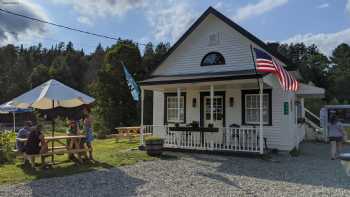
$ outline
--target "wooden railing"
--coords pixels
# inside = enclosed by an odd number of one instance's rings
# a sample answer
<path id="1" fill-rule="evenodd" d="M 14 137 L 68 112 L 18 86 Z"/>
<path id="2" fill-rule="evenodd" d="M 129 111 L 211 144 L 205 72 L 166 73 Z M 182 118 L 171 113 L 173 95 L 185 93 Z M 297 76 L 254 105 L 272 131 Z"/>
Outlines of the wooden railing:
<path id="1" fill-rule="evenodd" d="M 309 110 L 306 108 L 304 108 L 305 112 L 305 118 L 312 122 L 316 127 L 317 125 L 317 128 L 320 128 L 321 127 L 320 122 L 320 118 L 313 113 Z"/>
<path id="2" fill-rule="evenodd" d="M 164 139 L 165 143 L 164 146 L 168 148 L 192 149 L 197 150 L 209 150 L 218 151 L 223 150 L 227 151 L 248 152 L 260 152 L 259 133 L 259 129 L 251 127 L 233 128 L 228 127 L 220 128 L 218 132 L 185 131 L 178 131 L 174 130 L 174 128 L 170 130 L 168 125 L 144 125 L 144 133 L 151 133 Z"/>

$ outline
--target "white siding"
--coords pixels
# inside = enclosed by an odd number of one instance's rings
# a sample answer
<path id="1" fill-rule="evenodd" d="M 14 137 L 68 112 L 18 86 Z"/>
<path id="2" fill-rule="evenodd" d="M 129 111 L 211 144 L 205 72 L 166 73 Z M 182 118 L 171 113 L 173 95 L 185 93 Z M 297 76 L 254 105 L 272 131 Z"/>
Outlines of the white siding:
<path id="1" fill-rule="evenodd" d="M 192 123 L 190 122 L 195 121 L 199 122 L 200 120 L 200 115 L 199 117 L 200 111 L 200 91 L 198 90 L 192 90 L 186 92 L 186 113 L 186 122 L 188 123 Z M 192 103 L 194 97 L 196 100 L 196 107 L 194 107 L 193 108 Z"/>
<path id="2" fill-rule="evenodd" d="M 272 144 L 274 144 L 282 150 L 290 150 L 296 146 L 303 138 L 303 130 L 304 128 L 297 124 L 295 115 L 295 107 L 293 103 L 297 100 L 295 93 L 289 92 L 285 92 L 281 87 L 278 82 L 277 78 L 270 75 L 264 78 L 265 82 L 274 87 L 272 101 L 273 105 L 272 107 L 273 125 L 266 134 L 268 138 L 270 134 L 271 136 Z M 289 111 L 288 115 L 284 115 L 284 102 L 289 102 Z M 290 105 L 293 104 L 293 107 Z"/>
<path id="3" fill-rule="evenodd" d="M 241 115 L 242 117 L 241 106 L 241 89 L 227 89 L 226 92 L 226 114 L 225 112 L 226 120 L 226 126 L 230 126 L 232 124 L 236 124 L 241 125 L 242 121 Z M 234 104 L 233 107 L 230 107 L 229 99 L 231 96 L 234 100 Z"/>
<path id="4" fill-rule="evenodd" d="M 251 42 L 245 37 L 213 15 L 209 15 L 185 40 L 155 71 L 152 75 L 163 75 L 186 74 L 194 73 L 213 72 L 232 71 L 254 69 L 250 45 Z M 226 61 L 226 65 L 208 66 L 201 67 L 200 64 L 203 57 L 208 53 L 214 51 L 221 53 L 224 57 Z M 209 46 L 209 35 L 220 31 L 221 37 L 220 44 L 213 46 Z"/>
<path id="5" fill-rule="evenodd" d="M 153 125 L 163 125 L 164 123 L 164 94 L 163 92 L 155 91 L 153 93 Z"/>

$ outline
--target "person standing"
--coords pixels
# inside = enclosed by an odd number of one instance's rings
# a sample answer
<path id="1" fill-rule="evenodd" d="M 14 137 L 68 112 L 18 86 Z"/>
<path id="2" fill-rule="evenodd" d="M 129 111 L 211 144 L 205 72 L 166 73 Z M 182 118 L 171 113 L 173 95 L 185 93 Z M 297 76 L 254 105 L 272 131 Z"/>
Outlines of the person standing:
<path id="1" fill-rule="evenodd" d="M 76 136 L 80 134 L 79 126 L 75 120 L 70 120 L 69 125 L 67 132 L 67 135 L 70 136 Z M 81 147 L 79 146 L 80 142 L 79 139 L 74 139 L 74 138 L 72 139 L 68 139 L 67 142 L 69 151 L 70 150 L 78 149 Z M 70 160 L 74 160 L 73 161 L 77 159 L 74 155 L 75 154 L 70 153 L 68 156 Z M 78 160 L 81 161 L 80 156 L 80 154 L 78 154 Z"/>
<path id="2" fill-rule="evenodd" d="M 39 124 L 38 126 L 32 127 L 31 126 L 30 131 L 27 142 L 25 146 L 25 152 L 27 155 L 31 155 L 47 153 L 48 151 L 48 146 L 44 138 L 44 136 L 42 133 L 42 128 Z M 45 164 L 45 158 L 46 157 L 42 156 L 41 157 L 42 166 L 46 165 Z M 34 167 L 35 161 L 35 157 L 31 157 L 31 163 Z"/>
<path id="3" fill-rule="evenodd" d="M 16 136 L 16 138 L 25 138 L 25 139 L 28 138 L 29 135 L 31 130 L 32 124 L 32 122 L 30 121 L 26 121 L 24 127 L 19 130 Z M 24 152 L 25 142 L 21 142 L 17 139 L 16 140 L 16 149 L 20 152 Z"/>
<path id="4" fill-rule="evenodd" d="M 336 115 L 332 115 L 334 116 L 331 116 L 330 121 L 328 126 L 329 136 L 328 138 L 330 142 L 331 146 L 331 158 L 332 160 L 336 159 L 337 155 L 341 150 L 342 148 L 342 144 L 344 140 L 344 132 L 343 127 L 341 123 L 337 118 Z"/>
<path id="5" fill-rule="evenodd" d="M 93 136 L 93 132 L 92 125 L 93 121 L 92 117 L 90 113 L 90 109 L 89 108 L 85 108 L 84 111 L 83 119 L 83 123 L 85 138 L 85 142 L 87 146 L 89 149 L 89 159 L 92 160 L 93 160 L 93 156 L 92 152 L 93 152 L 92 142 L 94 138 Z"/>

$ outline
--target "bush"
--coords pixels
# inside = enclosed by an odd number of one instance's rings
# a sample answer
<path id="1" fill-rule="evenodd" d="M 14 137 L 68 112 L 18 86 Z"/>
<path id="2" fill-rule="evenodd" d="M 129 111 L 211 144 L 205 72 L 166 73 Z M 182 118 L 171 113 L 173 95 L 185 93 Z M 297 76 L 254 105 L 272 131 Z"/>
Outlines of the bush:
<path id="1" fill-rule="evenodd" d="M 289 153 L 292 157 L 296 157 L 300 156 L 301 153 L 300 150 L 295 147 L 295 148 L 292 149 Z"/>
<path id="2" fill-rule="evenodd" d="M 96 138 L 101 139 L 105 139 L 108 134 L 107 130 L 100 121 L 95 121 L 93 124 L 93 129 L 96 134 Z"/>
<path id="3" fill-rule="evenodd" d="M 161 137 L 156 136 L 152 136 L 145 139 L 145 141 L 146 144 L 162 144 L 164 143 L 163 139 L 159 138 Z"/>
<path id="4" fill-rule="evenodd" d="M 4 132 L 0 133 L 0 164 L 2 164 L 6 162 L 11 162 L 13 161 L 15 157 L 15 153 L 12 150 L 14 146 L 14 144 L 10 141 L 13 139 L 15 139 L 16 135 L 15 133 L 11 132 Z"/>

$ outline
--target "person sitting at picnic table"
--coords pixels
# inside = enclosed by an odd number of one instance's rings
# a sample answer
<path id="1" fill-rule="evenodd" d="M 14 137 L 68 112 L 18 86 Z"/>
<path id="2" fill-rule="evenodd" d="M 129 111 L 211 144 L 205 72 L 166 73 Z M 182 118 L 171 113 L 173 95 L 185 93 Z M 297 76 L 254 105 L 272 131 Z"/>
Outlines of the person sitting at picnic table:
<path id="1" fill-rule="evenodd" d="M 29 155 L 41 154 L 49 152 L 48 151 L 48 146 L 46 142 L 45 141 L 44 136 L 41 131 L 42 129 L 43 128 L 39 125 L 30 128 L 30 132 L 28 137 L 27 142 L 25 146 L 25 153 Z M 41 158 L 43 166 L 45 163 L 45 157 L 43 156 Z M 35 157 L 31 157 L 31 162 L 33 165 L 35 161 Z"/>
<path id="2" fill-rule="evenodd" d="M 24 139 L 28 138 L 32 124 L 32 122 L 30 121 L 26 121 L 24 127 L 19 130 L 16 136 L 16 138 L 26 138 Z M 16 148 L 18 151 L 23 153 L 24 152 L 25 142 L 22 142 L 17 139 L 16 142 Z"/>
<path id="3" fill-rule="evenodd" d="M 92 142 L 94 138 L 93 136 L 92 123 L 92 118 L 90 114 L 90 110 L 87 108 L 84 109 L 83 122 L 83 131 L 85 135 L 85 137 L 86 138 L 82 139 L 82 143 L 86 143 L 86 144 L 89 149 L 89 159 L 92 160 L 93 160 L 92 147 Z M 84 148 L 83 146 L 82 148 Z"/>

